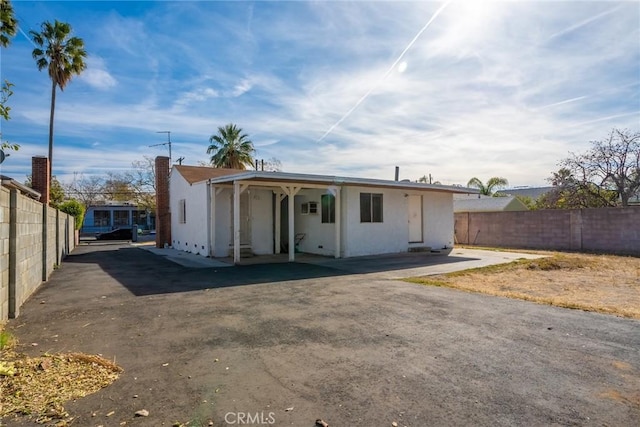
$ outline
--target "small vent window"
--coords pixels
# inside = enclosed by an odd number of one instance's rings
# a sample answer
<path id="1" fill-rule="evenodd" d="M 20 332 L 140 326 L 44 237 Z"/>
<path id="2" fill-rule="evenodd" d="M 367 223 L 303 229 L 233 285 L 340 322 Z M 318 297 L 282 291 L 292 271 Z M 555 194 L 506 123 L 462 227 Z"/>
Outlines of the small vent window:
<path id="1" fill-rule="evenodd" d="M 179 202 L 179 223 L 183 223 L 182 224 L 186 223 L 186 200 L 184 199 L 180 199 Z"/>

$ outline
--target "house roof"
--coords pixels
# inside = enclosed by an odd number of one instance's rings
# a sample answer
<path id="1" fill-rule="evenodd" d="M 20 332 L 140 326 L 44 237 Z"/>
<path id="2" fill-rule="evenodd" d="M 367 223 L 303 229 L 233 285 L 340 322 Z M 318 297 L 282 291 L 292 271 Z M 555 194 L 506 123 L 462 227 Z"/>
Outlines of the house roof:
<path id="1" fill-rule="evenodd" d="M 454 199 L 454 212 L 489 212 L 512 211 L 525 211 L 529 209 L 519 200 L 514 196 L 492 197 L 468 197 L 460 198 L 456 196 Z"/>
<path id="2" fill-rule="evenodd" d="M 4 175 L 0 175 L 0 179 L 2 186 L 4 186 L 11 189 L 15 189 L 28 196 L 36 200 L 40 200 L 41 193 L 9 177 Z"/>
<path id="3" fill-rule="evenodd" d="M 274 186 L 281 184 L 290 184 L 337 185 L 342 185 L 363 186 L 383 188 L 393 188 L 411 190 L 425 190 L 438 192 L 457 193 L 462 193 L 464 194 L 473 193 L 477 194 L 477 190 L 462 187 L 437 185 L 405 181 L 399 181 L 375 179 L 321 175 L 275 172 L 253 171 L 239 171 L 228 169 L 226 170 L 231 172 L 219 174 L 218 176 L 209 178 L 208 182 L 215 184 L 227 184 L 236 181 L 258 181 L 262 183 L 274 182 Z"/>
<path id="4" fill-rule="evenodd" d="M 208 180 L 213 178 L 244 173 L 248 171 L 243 170 L 223 168 L 219 168 L 198 166 L 174 165 L 173 169 L 178 171 L 185 179 L 185 180 L 191 184 Z"/>
<path id="5" fill-rule="evenodd" d="M 535 200 L 542 195 L 547 193 L 555 187 L 547 186 L 549 187 L 528 187 L 508 189 L 497 191 L 496 194 L 499 195 L 520 196 L 529 197 Z"/>

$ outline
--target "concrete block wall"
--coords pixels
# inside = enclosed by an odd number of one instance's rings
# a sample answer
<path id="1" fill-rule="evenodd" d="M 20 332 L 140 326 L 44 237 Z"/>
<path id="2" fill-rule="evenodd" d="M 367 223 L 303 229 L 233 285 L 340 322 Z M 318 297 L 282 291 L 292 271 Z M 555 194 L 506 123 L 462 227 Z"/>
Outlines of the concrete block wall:
<path id="1" fill-rule="evenodd" d="M 0 187 L 0 321 L 19 316 L 20 307 L 49 276 L 65 255 L 71 252 L 75 247 L 75 234 L 73 217 L 20 194 L 16 191 Z"/>
<path id="2" fill-rule="evenodd" d="M 559 250 L 592 251 L 615 253 L 640 254 L 640 207 L 629 207 L 627 208 L 614 208 L 567 210 L 548 210 L 517 212 L 475 212 L 455 214 L 455 231 L 456 243 L 463 244 L 512 248 L 525 248 Z"/>
<path id="3" fill-rule="evenodd" d="M 46 280 L 54 270 L 58 263 L 58 259 L 56 251 L 57 247 L 57 234 L 56 223 L 57 225 L 56 209 L 46 206 L 46 235 L 47 233 L 46 242 L 46 275 L 42 280 Z"/>
<path id="4" fill-rule="evenodd" d="M 16 223 L 16 229 L 15 244 L 15 260 L 11 263 L 15 268 L 15 314 L 19 314 L 19 308 L 40 285 L 43 279 L 42 256 L 43 205 L 36 201 L 17 194 Z"/>
<path id="5" fill-rule="evenodd" d="M 8 189 L 0 186 L 0 321 L 7 320 L 9 313 L 9 248 L 10 214 L 10 193 Z"/>

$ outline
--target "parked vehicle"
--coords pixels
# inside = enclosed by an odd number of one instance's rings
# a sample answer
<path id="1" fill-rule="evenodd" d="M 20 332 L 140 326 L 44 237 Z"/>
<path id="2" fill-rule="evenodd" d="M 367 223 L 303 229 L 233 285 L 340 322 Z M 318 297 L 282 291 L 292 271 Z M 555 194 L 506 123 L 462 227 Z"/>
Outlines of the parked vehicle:
<path id="1" fill-rule="evenodd" d="M 99 233 L 95 236 L 97 240 L 132 240 L 132 229 L 118 228 L 107 232 L 103 233 Z"/>

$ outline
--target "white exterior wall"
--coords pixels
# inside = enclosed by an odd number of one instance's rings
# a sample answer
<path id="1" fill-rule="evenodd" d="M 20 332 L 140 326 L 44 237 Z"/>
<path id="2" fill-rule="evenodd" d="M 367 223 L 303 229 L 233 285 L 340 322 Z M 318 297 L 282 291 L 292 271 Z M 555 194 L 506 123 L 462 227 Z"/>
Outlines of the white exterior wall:
<path id="1" fill-rule="evenodd" d="M 209 251 L 208 247 L 207 218 L 207 186 L 205 182 L 190 184 L 176 171 L 172 171 L 170 179 L 170 201 L 172 246 L 177 249 L 201 255 L 207 256 Z M 180 216 L 179 211 L 181 199 L 185 199 L 186 211 L 185 223 L 180 223 Z"/>
<path id="2" fill-rule="evenodd" d="M 345 257 L 404 252 L 408 250 L 408 215 L 407 211 L 408 201 L 403 195 L 407 193 L 401 190 L 385 189 L 370 187 L 343 187 L 344 198 L 342 203 L 344 226 L 342 239 Z M 383 193 L 383 223 L 360 223 L 360 193 Z"/>
<path id="3" fill-rule="evenodd" d="M 253 188 L 244 191 L 249 191 L 249 204 L 251 223 L 251 248 L 253 253 L 257 255 L 273 254 L 273 220 L 272 191 Z M 225 187 L 216 197 L 214 204 L 215 208 L 215 232 L 214 257 L 230 257 L 233 246 L 232 235 L 232 224 L 231 209 L 233 202 L 233 190 Z"/>
<path id="4" fill-rule="evenodd" d="M 322 223 L 321 206 L 321 196 L 328 193 L 326 190 L 318 189 L 306 189 L 299 192 L 294 201 L 295 207 L 295 232 L 306 234 L 299 246 L 299 251 L 307 253 L 331 256 L 335 255 L 335 224 L 329 223 Z M 318 213 L 305 215 L 301 214 L 301 205 L 308 202 L 317 202 L 318 206 Z"/>
<path id="5" fill-rule="evenodd" d="M 430 192 L 423 195 L 423 230 L 424 246 L 428 246 L 435 250 L 441 250 L 445 248 L 452 249 L 454 240 L 454 224 L 453 201 L 453 195 L 449 193 Z"/>
<path id="6" fill-rule="evenodd" d="M 216 196 L 215 203 L 215 235 L 214 252 L 213 256 L 218 257 L 228 257 L 232 248 L 231 243 L 232 245 L 231 225 L 233 220 L 231 217 L 231 210 L 233 194 L 233 190 L 229 188 L 225 188 Z"/>
<path id="7" fill-rule="evenodd" d="M 246 190 L 250 192 L 251 237 L 251 245 L 253 253 L 257 255 L 273 254 L 274 239 L 273 212 L 273 192 L 270 190 L 254 189 Z"/>
<path id="8" fill-rule="evenodd" d="M 341 193 L 341 257 L 347 257 L 407 252 L 411 247 L 429 247 L 436 251 L 453 247 L 454 218 L 453 213 L 453 197 L 451 193 L 368 187 L 343 186 Z M 171 200 L 172 244 L 177 249 L 208 256 L 210 236 L 208 222 L 209 186 L 204 182 L 191 185 L 178 173 L 172 173 L 170 181 Z M 299 246 L 301 252 L 330 256 L 335 255 L 335 224 L 322 224 L 321 219 L 321 197 L 328 190 L 322 189 L 303 189 L 296 196 L 294 202 L 295 233 L 304 233 L 305 237 Z M 248 188 L 251 223 L 251 249 L 256 255 L 274 254 L 274 210 L 272 189 Z M 231 208 L 233 201 L 233 190 L 226 186 L 215 197 L 215 230 L 212 250 L 215 257 L 228 257 L 232 248 L 232 225 Z M 407 194 L 422 194 L 423 242 L 409 244 L 408 201 Z M 360 194 L 364 193 L 383 193 L 383 223 L 360 223 Z M 308 202 L 318 202 L 318 214 L 301 215 L 301 204 Z M 186 200 L 186 223 L 180 224 L 179 206 L 181 198 Z M 283 229 L 286 233 L 286 223 Z"/>
<path id="9" fill-rule="evenodd" d="M 205 256 L 209 256 L 209 229 L 206 223 L 211 220 L 207 216 L 209 210 L 207 206 L 209 187 L 205 182 L 195 183 L 191 185 L 187 182 L 177 173 L 172 173 L 170 184 L 171 199 L 170 203 L 172 235 L 172 246 L 177 249 Z M 273 219 L 272 190 L 249 189 L 251 225 L 251 250 L 258 255 L 273 254 Z M 214 223 L 215 229 L 213 236 L 214 240 L 212 244 L 213 256 L 218 257 L 228 257 L 232 248 L 232 222 L 231 211 L 233 192 L 232 188 L 224 188 L 216 195 L 213 205 L 215 210 Z M 186 209 L 186 222 L 181 224 L 179 211 L 181 199 L 185 199 Z"/>

